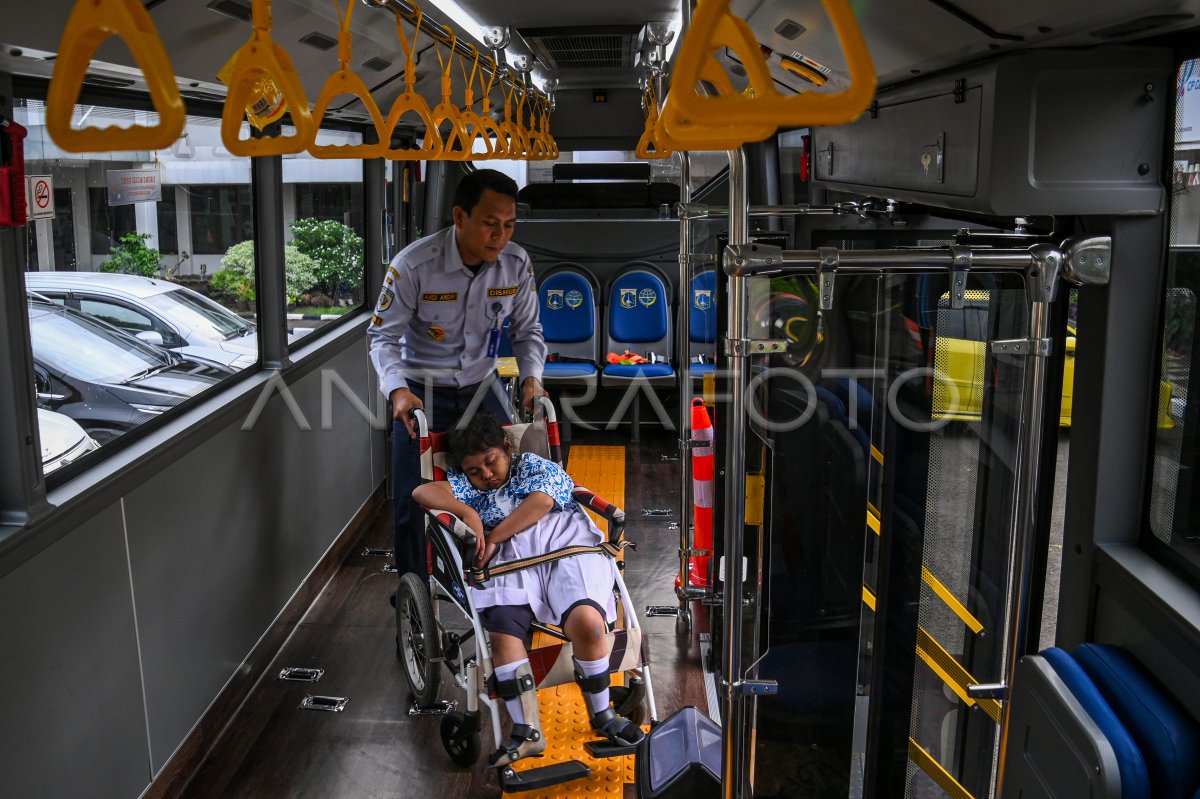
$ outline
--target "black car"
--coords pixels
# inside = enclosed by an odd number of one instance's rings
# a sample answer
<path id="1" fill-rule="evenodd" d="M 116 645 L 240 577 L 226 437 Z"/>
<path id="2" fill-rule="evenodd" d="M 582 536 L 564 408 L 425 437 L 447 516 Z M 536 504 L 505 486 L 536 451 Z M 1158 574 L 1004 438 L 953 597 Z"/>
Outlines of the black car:
<path id="1" fill-rule="evenodd" d="M 101 444 L 147 421 L 220 381 L 234 371 L 213 363 L 188 360 L 139 339 L 85 314 L 33 297 L 28 304 L 38 406 L 70 416 Z"/>

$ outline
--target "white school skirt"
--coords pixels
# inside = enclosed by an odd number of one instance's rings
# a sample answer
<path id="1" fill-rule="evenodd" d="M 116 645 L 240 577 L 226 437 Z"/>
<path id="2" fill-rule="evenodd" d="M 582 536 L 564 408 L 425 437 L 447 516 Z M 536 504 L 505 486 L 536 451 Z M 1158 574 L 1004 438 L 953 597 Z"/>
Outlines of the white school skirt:
<path id="1" fill-rule="evenodd" d="M 581 600 L 590 599 L 604 609 L 607 623 L 617 619 L 613 591 L 617 573 L 615 561 L 604 554 L 586 554 L 557 559 L 541 565 L 493 578 L 482 588 L 472 588 L 472 598 L 477 610 L 499 605 L 529 605 L 537 619 L 544 623 L 561 625 L 561 614 Z M 581 508 L 570 511 L 552 511 L 530 528 L 517 534 L 499 545 L 492 561 L 493 565 L 540 555 L 563 547 L 581 545 L 594 546 L 604 541 L 605 537 Z"/>

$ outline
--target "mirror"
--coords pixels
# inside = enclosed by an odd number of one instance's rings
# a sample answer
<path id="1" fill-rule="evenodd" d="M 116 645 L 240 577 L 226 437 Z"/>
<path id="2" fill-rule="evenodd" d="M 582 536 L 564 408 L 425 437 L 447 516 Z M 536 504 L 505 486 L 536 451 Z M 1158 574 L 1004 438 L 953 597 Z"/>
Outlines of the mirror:
<path id="1" fill-rule="evenodd" d="M 137 338 L 142 341 L 160 347 L 164 345 L 164 340 L 162 335 L 156 331 L 141 331 L 136 334 Z"/>

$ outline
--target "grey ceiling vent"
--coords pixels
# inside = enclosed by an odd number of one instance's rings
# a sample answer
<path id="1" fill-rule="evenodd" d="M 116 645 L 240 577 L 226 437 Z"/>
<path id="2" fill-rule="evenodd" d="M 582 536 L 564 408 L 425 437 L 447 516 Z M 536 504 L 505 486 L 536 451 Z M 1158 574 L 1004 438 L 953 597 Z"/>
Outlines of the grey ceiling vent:
<path id="1" fill-rule="evenodd" d="M 363 63 L 363 67 L 376 72 L 381 72 L 390 67 L 392 62 L 380 57 L 373 57 Z"/>
<path id="2" fill-rule="evenodd" d="M 82 82 L 87 85 L 108 88 L 124 88 L 135 85 L 135 81 L 131 79 L 108 77 L 109 76 L 87 75 Z"/>
<path id="3" fill-rule="evenodd" d="M 251 4 L 245 0 L 213 0 L 207 6 L 209 9 L 221 14 L 243 22 L 249 22 L 252 17 L 252 11 Z"/>
<path id="4" fill-rule="evenodd" d="M 329 50 L 337 46 L 337 40 L 317 31 L 304 36 L 299 39 L 300 42 L 320 50 L 325 51 Z"/>
<path id="5" fill-rule="evenodd" d="M 785 19 L 774 29 L 775 33 L 788 40 L 793 40 L 806 31 L 806 27 L 790 19 Z"/>
<path id="6" fill-rule="evenodd" d="M 529 45 L 537 59 L 550 69 L 602 69 L 632 67 L 639 29 L 635 26 L 609 26 L 599 29 L 595 27 L 524 30 L 520 31 L 521 35 Z"/>

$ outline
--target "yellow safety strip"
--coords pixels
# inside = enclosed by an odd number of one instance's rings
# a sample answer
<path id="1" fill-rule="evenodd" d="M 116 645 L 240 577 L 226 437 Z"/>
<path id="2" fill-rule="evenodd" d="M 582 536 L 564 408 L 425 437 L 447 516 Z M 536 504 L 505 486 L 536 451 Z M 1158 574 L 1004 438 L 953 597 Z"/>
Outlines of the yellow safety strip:
<path id="1" fill-rule="evenodd" d="M 922 568 L 922 579 L 930 588 L 973 633 L 978 634 L 984 629 L 982 624 L 923 563 Z M 872 506 L 868 506 L 867 525 L 877 536 L 881 534 L 881 523 L 877 514 L 872 512 Z"/>
<path id="2" fill-rule="evenodd" d="M 745 501 L 745 523 L 750 526 L 763 526 L 764 520 L 765 476 L 758 474 L 746 474 Z"/>
<path id="3" fill-rule="evenodd" d="M 999 725 L 1002 710 L 1000 704 L 996 699 L 975 699 L 967 696 L 966 687 L 977 683 L 974 677 L 926 631 L 918 627 L 917 653 L 943 681 L 969 706 L 976 704 Z"/>
<path id="4" fill-rule="evenodd" d="M 872 503 L 868 501 L 867 505 L 869 513 L 874 515 L 877 519 L 881 517 L 881 513 L 879 509 Z"/>
<path id="5" fill-rule="evenodd" d="M 599 759 L 591 758 L 583 747 L 584 742 L 598 739 L 591 727 L 581 691 L 574 683 L 539 690 L 538 695 L 540 715 L 547 748 L 543 758 L 528 758 L 514 764 L 514 769 L 520 771 L 577 759 L 593 769 L 589 778 L 550 787 L 542 791 L 522 792 L 523 799 L 563 799 L 624 796 L 626 783 L 635 783 L 634 756 Z M 567 470 L 574 481 L 619 507 L 624 508 L 625 468 L 625 448 L 621 446 L 574 446 L 570 446 Z M 534 635 L 534 648 L 559 643 L 558 639 L 539 632 Z M 602 531 L 607 529 L 607 520 L 588 510 Z M 623 685 L 623 675 L 615 674 L 614 685 Z"/>
<path id="6" fill-rule="evenodd" d="M 871 455 L 873 459 L 877 462 L 882 465 L 884 462 L 884 458 L 883 453 L 872 444 L 871 447 Z"/>
<path id="7" fill-rule="evenodd" d="M 926 566 L 922 565 L 922 579 L 934 592 L 964 623 L 973 633 L 978 634 L 984 629 L 982 623 L 968 611 L 954 595 Z"/>
<path id="8" fill-rule="evenodd" d="M 937 784 L 952 799 L 974 799 L 973 795 L 969 792 L 951 775 L 944 768 L 933 756 L 910 737 L 909 742 L 909 758 Z"/>
<path id="9" fill-rule="evenodd" d="M 951 689 L 968 707 L 978 704 L 981 709 L 998 724 L 1000 723 L 1000 703 L 993 699 L 974 699 L 967 694 L 966 687 L 977 682 L 923 627 L 918 627 L 917 654 Z M 865 584 L 862 589 L 863 601 L 872 611 L 876 611 L 876 596 Z"/>

